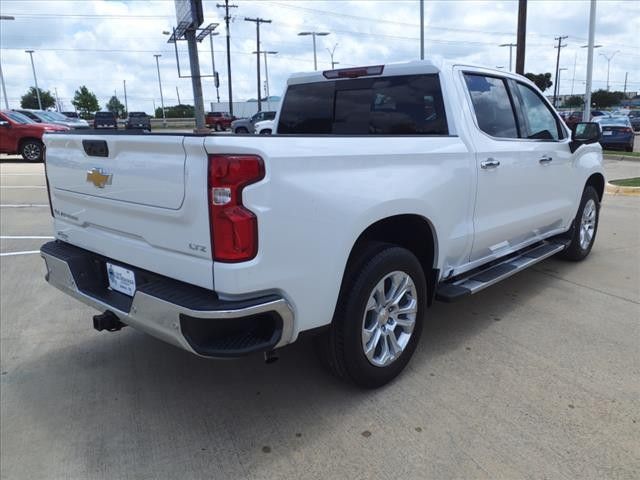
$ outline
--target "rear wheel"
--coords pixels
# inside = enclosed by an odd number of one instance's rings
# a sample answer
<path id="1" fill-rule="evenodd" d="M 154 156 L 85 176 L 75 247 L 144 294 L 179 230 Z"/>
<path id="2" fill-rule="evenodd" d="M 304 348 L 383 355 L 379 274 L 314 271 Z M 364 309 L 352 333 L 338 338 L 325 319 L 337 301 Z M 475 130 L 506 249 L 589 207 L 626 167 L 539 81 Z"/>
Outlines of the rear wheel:
<path id="1" fill-rule="evenodd" d="M 271 135 L 272 133 L 271 129 L 264 129 L 260 131 L 260 135 Z"/>
<path id="2" fill-rule="evenodd" d="M 38 140 L 27 140 L 22 144 L 20 153 L 25 160 L 30 162 L 34 162 L 41 161 L 43 157 L 44 147 L 42 143 Z"/>
<path id="3" fill-rule="evenodd" d="M 236 134 L 247 134 L 249 133 L 247 128 L 243 127 L 237 127 L 235 131 Z"/>
<path id="4" fill-rule="evenodd" d="M 591 186 L 587 186 L 584 190 L 578 211 L 573 223 L 570 242 L 567 248 L 560 254 L 563 258 L 574 261 L 580 261 L 587 257 L 591 250 L 595 241 L 598 225 L 600 204 L 598 195 L 595 189 Z"/>
<path id="5" fill-rule="evenodd" d="M 334 318 L 329 330 L 317 339 L 321 357 L 332 373 L 365 388 L 377 388 L 394 379 L 404 368 L 413 354 L 421 333 L 427 294 L 426 280 L 418 259 L 408 250 L 393 245 L 376 243 L 368 245 L 346 274 Z"/>

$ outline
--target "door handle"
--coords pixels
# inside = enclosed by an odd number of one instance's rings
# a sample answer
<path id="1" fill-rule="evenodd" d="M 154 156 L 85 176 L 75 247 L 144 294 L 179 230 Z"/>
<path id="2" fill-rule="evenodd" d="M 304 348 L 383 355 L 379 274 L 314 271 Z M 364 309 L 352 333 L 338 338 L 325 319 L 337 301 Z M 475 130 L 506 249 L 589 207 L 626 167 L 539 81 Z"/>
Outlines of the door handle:
<path id="1" fill-rule="evenodd" d="M 539 159 L 539 163 L 545 165 L 543 164 L 547 164 L 551 162 L 552 162 L 553 158 L 549 156 L 544 156 Z"/>
<path id="2" fill-rule="evenodd" d="M 491 169 L 496 168 L 500 165 L 500 161 L 490 158 L 486 159 L 488 160 L 482 161 L 480 165 L 482 169 Z"/>

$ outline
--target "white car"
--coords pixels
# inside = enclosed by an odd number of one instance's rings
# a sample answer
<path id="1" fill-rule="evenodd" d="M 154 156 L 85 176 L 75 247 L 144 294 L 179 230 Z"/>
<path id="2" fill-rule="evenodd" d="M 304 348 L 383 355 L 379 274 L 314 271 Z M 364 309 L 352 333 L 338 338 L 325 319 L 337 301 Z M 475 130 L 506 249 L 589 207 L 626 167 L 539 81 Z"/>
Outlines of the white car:
<path id="1" fill-rule="evenodd" d="M 264 120 L 254 124 L 254 133 L 261 135 L 271 135 L 274 130 L 274 120 Z"/>
<path id="2" fill-rule="evenodd" d="M 297 74 L 289 78 L 273 137 L 162 134 L 66 133 L 45 135 L 47 177 L 56 240 L 42 246 L 48 283 L 105 313 L 94 316 L 95 329 L 114 331 L 128 324 L 197 355 L 224 359 L 261 351 L 271 360 L 274 350 L 296 341 L 302 333 L 314 333 L 324 360 L 332 372 L 363 387 L 379 387 L 400 374 L 417 346 L 427 309 L 435 299 L 448 302 L 472 295 L 556 253 L 570 260 L 584 260 L 594 245 L 605 182 L 598 124 L 578 123 L 573 135 L 535 85 L 523 76 L 469 65 L 425 61 Z"/>

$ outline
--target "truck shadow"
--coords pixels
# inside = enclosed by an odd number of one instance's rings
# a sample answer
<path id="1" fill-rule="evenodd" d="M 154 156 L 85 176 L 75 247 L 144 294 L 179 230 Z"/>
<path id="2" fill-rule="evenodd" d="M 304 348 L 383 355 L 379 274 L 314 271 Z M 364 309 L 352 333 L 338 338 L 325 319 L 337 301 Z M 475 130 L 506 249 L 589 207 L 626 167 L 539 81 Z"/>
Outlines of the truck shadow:
<path id="1" fill-rule="evenodd" d="M 386 397 L 408 380 L 429 382 L 432 362 L 439 356 L 465 350 L 468 340 L 488 328 L 498 328 L 499 322 L 508 322 L 514 306 L 538 296 L 545 287 L 538 272 L 523 272 L 510 281 L 454 305 L 436 304 L 429 312 L 419 347 L 406 373 L 391 384 L 376 391 L 362 391 L 347 385 L 327 374 L 315 358 L 312 338 L 306 338 L 282 351 L 280 361 L 267 366 L 259 355 L 232 361 L 213 361 L 201 359 L 128 328 L 116 334 L 83 333 L 70 341 L 66 347 L 49 350 L 34 359 L 20 363 L 3 380 L 3 395 L 37 426 L 39 440 L 79 462 L 84 462 L 84 472 L 101 472 L 106 466 L 134 462 L 138 469 L 151 472 L 160 458 L 172 459 L 171 467 L 163 464 L 162 476 L 180 476 L 181 469 L 198 454 L 204 476 L 207 464 L 238 471 L 244 463 L 255 468 L 266 468 L 283 452 L 327 443 L 333 432 L 342 431 L 352 422 L 349 414 L 373 400 Z M 15 424 L 11 429 L 15 443 L 23 445 L 26 441 Z M 442 369 L 437 375 L 448 375 Z"/>

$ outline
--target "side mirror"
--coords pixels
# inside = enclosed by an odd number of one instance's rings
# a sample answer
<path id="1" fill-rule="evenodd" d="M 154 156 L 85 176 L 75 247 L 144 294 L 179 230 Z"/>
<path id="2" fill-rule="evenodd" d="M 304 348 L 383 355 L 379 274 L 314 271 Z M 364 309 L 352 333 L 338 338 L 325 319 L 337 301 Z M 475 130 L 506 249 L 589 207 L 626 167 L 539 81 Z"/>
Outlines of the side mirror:
<path id="1" fill-rule="evenodd" d="M 576 124 L 572 134 L 572 140 L 569 145 L 572 154 L 574 152 L 582 145 L 596 143 L 600 140 L 602 133 L 600 124 L 595 122 L 580 122 Z"/>
<path id="2" fill-rule="evenodd" d="M 11 126 L 10 122 L 9 122 L 5 120 L 0 120 L 0 127 L 8 128 L 12 127 Z"/>

